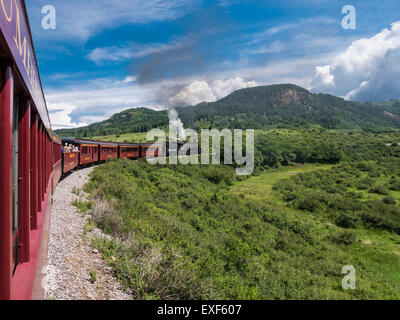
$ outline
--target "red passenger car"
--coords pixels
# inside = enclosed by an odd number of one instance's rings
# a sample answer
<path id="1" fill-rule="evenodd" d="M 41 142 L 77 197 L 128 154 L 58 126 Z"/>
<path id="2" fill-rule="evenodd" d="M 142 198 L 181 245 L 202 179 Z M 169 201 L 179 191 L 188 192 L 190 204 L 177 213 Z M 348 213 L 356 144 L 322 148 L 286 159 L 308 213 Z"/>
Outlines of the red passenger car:
<path id="1" fill-rule="evenodd" d="M 136 143 L 137 144 L 131 143 L 118 143 L 119 149 L 119 157 L 120 159 L 124 158 L 135 159 L 139 157 L 140 157 L 140 144 Z"/>
<path id="2" fill-rule="evenodd" d="M 105 161 L 109 159 L 117 159 L 118 157 L 118 145 L 117 143 L 103 142 L 99 142 L 100 152 L 100 161 Z"/>
<path id="3" fill-rule="evenodd" d="M 65 174 L 79 166 L 79 152 L 71 152 L 69 153 L 64 153 L 63 152 L 62 157 L 63 163 L 62 161 L 63 174 Z"/>
<path id="4" fill-rule="evenodd" d="M 61 140 L 57 135 L 53 134 L 52 139 L 53 148 L 52 149 L 52 157 L 53 157 L 52 161 L 53 167 L 52 172 L 53 170 L 53 176 L 52 189 L 53 193 L 62 175 L 62 165 L 61 144 Z"/>
<path id="5" fill-rule="evenodd" d="M 66 142 L 66 144 L 70 144 L 78 148 L 79 152 L 79 165 L 91 164 L 99 161 L 99 143 L 95 141 L 91 140 L 82 139 L 68 138 L 64 138 L 62 139 L 64 146 Z"/>
<path id="6" fill-rule="evenodd" d="M 163 153 L 162 147 L 161 144 L 156 144 L 157 147 L 155 148 L 151 148 L 151 146 L 155 143 L 140 143 L 140 157 L 146 158 L 148 154 L 151 157 L 158 157 L 160 154 L 160 157 Z"/>

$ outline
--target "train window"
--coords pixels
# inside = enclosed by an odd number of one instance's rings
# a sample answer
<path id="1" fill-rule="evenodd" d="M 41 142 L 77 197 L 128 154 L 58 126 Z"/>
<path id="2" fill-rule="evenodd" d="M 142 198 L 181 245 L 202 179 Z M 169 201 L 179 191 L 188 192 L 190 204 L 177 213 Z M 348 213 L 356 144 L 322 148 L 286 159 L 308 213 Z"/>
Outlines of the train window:
<path id="1" fill-rule="evenodd" d="M 105 153 L 112 153 L 116 152 L 116 148 L 114 147 L 106 147 L 102 148 L 102 151 Z"/>
<path id="2" fill-rule="evenodd" d="M 88 147 L 82 147 L 82 151 L 81 149 L 82 154 L 88 154 L 90 152 Z"/>
<path id="3" fill-rule="evenodd" d="M 139 149 L 136 147 L 124 147 L 123 149 L 122 147 L 122 152 L 135 152 Z"/>

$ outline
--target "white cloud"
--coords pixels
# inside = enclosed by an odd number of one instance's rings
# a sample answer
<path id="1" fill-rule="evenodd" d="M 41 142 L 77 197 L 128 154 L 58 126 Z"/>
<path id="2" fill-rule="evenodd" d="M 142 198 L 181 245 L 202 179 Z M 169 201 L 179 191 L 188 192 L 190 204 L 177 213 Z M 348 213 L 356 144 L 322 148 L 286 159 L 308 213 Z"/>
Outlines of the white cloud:
<path id="1" fill-rule="evenodd" d="M 103 120 L 114 114 L 126 109 L 134 107 L 148 106 L 152 107 L 152 92 L 151 88 L 142 87 L 134 83 L 134 77 L 128 77 L 122 80 L 108 79 L 97 79 L 55 88 L 47 88 L 45 93 L 52 124 L 54 129 L 65 127 L 65 128 L 82 126 Z M 154 104 L 154 108 L 159 107 Z"/>
<path id="2" fill-rule="evenodd" d="M 250 53 L 255 54 L 275 53 L 277 53 L 283 51 L 287 48 L 285 44 L 284 44 L 280 41 L 275 41 L 268 45 L 264 45 L 259 48 L 255 50 L 250 51 Z"/>
<path id="3" fill-rule="evenodd" d="M 86 41 L 92 36 L 99 33 L 105 29 L 114 28 L 126 24 L 145 24 L 153 22 L 171 21 L 183 16 L 198 6 L 197 1 L 191 0 L 126 0 L 87 0 L 83 1 L 77 0 L 53 0 L 51 4 L 55 6 L 57 11 L 57 28 L 50 36 L 48 32 L 43 32 L 39 24 L 34 24 L 33 29 L 36 36 L 47 38 L 51 36 L 61 41 L 72 40 Z M 34 2 L 28 1 L 28 7 L 33 21 L 42 21 L 41 9 L 43 6 L 48 4 L 48 0 L 39 0 Z"/>
<path id="4" fill-rule="evenodd" d="M 314 91 L 328 92 L 333 94 L 342 96 L 348 99 L 364 101 L 367 100 L 381 100 L 393 98 L 400 98 L 400 21 L 392 24 L 390 29 L 386 28 L 371 38 L 356 40 L 343 52 L 336 56 L 330 64 L 316 67 L 316 70 L 312 85 Z"/>
<path id="5" fill-rule="evenodd" d="M 257 82 L 253 81 L 246 82 L 245 80 L 239 77 L 226 80 L 215 80 L 211 82 L 204 81 L 196 81 L 183 88 L 179 93 L 169 99 L 170 105 L 175 106 L 181 106 L 196 105 L 202 102 L 213 102 L 224 97 L 228 95 L 234 91 L 239 89 L 257 86 Z"/>
<path id="6" fill-rule="evenodd" d="M 87 56 L 87 58 L 98 64 L 106 62 L 118 62 L 134 58 L 138 58 L 150 55 L 155 53 L 159 53 L 167 50 L 174 49 L 182 48 L 189 39 L 187 38 L 182 38 L 171 41 L 170 43 L 134 44 L 136 43 L 123 47 L 117 47 L 117 46 L 97 48 L 91 51 Z"/>
<path id="7" fill-rule="evenodd" d="M 88 125 L 86 122 L 73 122 L 70 115 L 76 108 L 76 106 L 72 104 L 66 103 L 49 103 L 48 101 L 47 105 L 49 112 L 49 114 L 53 129 L 71 128 Z"/>
<path id="8" fill-rule="evenodd" d="M 129 83 L 134 82 L 138 79 L 137 78 L 133 76 L 130 76 L 126 77 L 123 81 L 123 83 Z"/>
<path id="9" fill-rule="evenodd" d="M 334 77 L 330 72 L 331 67 L 328 65 L 324 66 L 317 66 L 316 69 L 316 78 L 320 80 L 321 81 L 323 85 L 334 85 Z"/>
<path id="10" fill-rule="evenodd" d="M 209 84 L 205 81 L 195 81 L 181 90 L 181 91 L 174 96 L 169 99 L 169 104 L 172 106 L 182 106 L 195 105 L 202 102 L 207 101 L 215 101 L 215 96 Z"/>

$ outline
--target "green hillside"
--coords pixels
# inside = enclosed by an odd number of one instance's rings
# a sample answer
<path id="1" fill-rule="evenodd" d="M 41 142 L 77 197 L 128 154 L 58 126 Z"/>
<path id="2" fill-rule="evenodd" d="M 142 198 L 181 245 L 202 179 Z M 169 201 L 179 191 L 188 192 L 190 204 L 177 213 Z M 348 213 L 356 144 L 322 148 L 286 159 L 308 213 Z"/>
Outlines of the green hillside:
<path id="1" fill-rule="evenodd" d="M 184 123 L 190 127 L 245 128 L 259 129 L 270 128 L 304 127 L 318 125 L 328 129 L 369 129 L 398 128 L 400 124 L 400 118 L 393 117 L 385 113 L 385 105 L 378 103 L 367 103 L 363 104 L 349 101 L 328 94 L 313 94 L 305 89 L 290 84 L 280 85 L 264 86 L 244 89 L 236 91 L 228 96 L 214 103 L 204 103 L 194 107 L 177 109 Z M 400 113 L 400 105 L 390 105 L 390 111 Z"/>
<path id="2" fill-rule="evenodd" d="M 196 106 L 177 108 L 179 115 L 187 128 L 199 129 L 204 128 L 270 129 L 277 128 L 311 127 L 318 126 L 329 129 L 387 130 L 400 128 L 400 102 L 393 100 L 386 102 L 363 103 L 351 102 L 328 94 L 314 94 L 300 87 L 289 84 L 281 85 L 263 86 L 239 90 L 216 102 L 210 103 L 202 103 Z M 61 136 L 91 137 L 141 132 L 145 132 L 157 127 L 164 127 L 168 125 L 167 111 L 158 111 L 142 108 L 130 109 L 114 115 L 108 120 L 82 128 L 57 130 L 56 133 Z"/>
<path id="3" fill-rule="evenodd" d="M 73 129 L 63 129 L 54 131 L 61 137 L 71 136 L 83 138 L 89 137 L 128 133 L 145 132 L 150 130 L 153 128 L 167 126 L 169 122 L 166 111 L 156 111 L 144 108 L 137 108 L 135 109 L 129 109 L 113 115 L 110 119 L 84 127 Z"/>

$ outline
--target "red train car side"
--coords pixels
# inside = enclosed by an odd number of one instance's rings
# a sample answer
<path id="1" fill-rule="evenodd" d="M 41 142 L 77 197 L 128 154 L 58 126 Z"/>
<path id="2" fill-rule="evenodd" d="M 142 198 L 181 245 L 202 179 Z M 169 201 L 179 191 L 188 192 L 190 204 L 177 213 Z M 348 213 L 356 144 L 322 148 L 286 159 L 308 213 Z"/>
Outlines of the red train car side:
<path id="1" fill-rule="evenodd" d="M 98 144 L 93 144 L 87 143 L 89 144 L 84 144 L 80 145 L 80 160 L 79 164 L 81 165 L 90 164 L 99 161 L 99 148 Z"/>
<path id="2" fill-rule="evenodd" d="M 0 300 L 31 298 L 35 272 L 41 240 L 41 232 L 53 186 L 54 150 L 53 135 L 41 83 L 24 0 L 2 1 L 0 12 L 0 200 L 2 207 L 0 213 Z"/>
<path id="3" fill-rule="evenodd" d="M 118 157 L 118 144 L 116 143 L 103 142 L 99 142 L 100 152 L 100 161 L 105 161 L 111 159 L 117 159 Z"/>
<path id="4" fill-rule="evenodd" d="M 63 163 L 62 161 L 63 174 L 65 174 L 79 166 L 79 152 L 71 152 L 69 153 L 63 153 L 62 155 Z"/>
<path id="5" fill-rule="evenodd" d="M 63 138 L 62 141 L 63 145 L 68 144 L 78 148 L 79 152 L 79 165 L 82 165 L 91 164 L 99 161 L 99 143 L 95 141 L 91 140 L 82 139 L 68 138 Z"/>
<path id="6" fill-rule="evenodd" d="M 140 157 L 146 158 L 149 154 L 150 157 L 158 157 L 160 154 L 160 157 L 163 153 L 162 147 L 161 145 L 157 145 L 157 148 L 152 148 L 153 143 L 140 143 Z"/>
<path id="7" fill-rule="evenodd" d="M 140 144 L 136 143 L 137 144 L 131 143 L 118 143 L 119 149 L 119 157 L 120 159 L 125 158 L 134 159 L 140 157 Z"/>
<path id="8" fill-rule="evenodd" d="M 63 172 L 62 168 L 62 164 L 61 143 L 61 139 L 54 134 L 53 133 L 52 142 L 52 154 L 53 158 L 52 160 L 53 166 L 52 170 L 53 174 L 53 182 L 52 189 L 53 193 L 61 177 Z"/>

